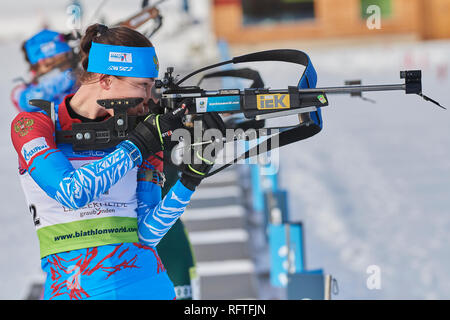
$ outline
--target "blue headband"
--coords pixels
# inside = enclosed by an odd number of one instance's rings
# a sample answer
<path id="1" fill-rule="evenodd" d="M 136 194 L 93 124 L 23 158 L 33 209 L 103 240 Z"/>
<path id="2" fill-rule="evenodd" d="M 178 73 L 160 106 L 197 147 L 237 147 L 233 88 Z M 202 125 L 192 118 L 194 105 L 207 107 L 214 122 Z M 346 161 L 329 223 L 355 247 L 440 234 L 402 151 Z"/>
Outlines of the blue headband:
<path id="1" fill-rule="evenodd" d="M 63 40 L 62 35 L 57 32 L 49 30 L 44 29 L 25 42 L 25 48 L 27 55 L 28 59 L 31 64 L 35 64 L 40 60 L 46 58 L 52 57 L 58 54 L 67 52 L 71 50 L 70 46 Z"/>
<path id="2" fill-rule="evenodd" d="M 110 45 L 97 43 L 93 42 L 90 51 L 87 71 L 96 73 L 129 77 L 152 78 L 158 77 L 159 65 L 154 47 L 134 47 Z"/>

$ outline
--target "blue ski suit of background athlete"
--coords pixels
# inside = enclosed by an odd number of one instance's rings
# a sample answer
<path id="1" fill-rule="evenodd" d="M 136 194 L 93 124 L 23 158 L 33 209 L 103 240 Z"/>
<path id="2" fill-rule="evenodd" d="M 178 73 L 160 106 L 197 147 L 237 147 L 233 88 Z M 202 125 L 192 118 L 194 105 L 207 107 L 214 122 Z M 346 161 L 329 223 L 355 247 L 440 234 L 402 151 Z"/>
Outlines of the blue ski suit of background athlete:
<path id="1" fill-rule="evenodd" d="M 61 72 L 59 69 L 54 69 L 53 71 L 41 77 L 37 83 L 32 83 L 27 85 L 22 89 L 18 93 L 16 98 L 18 106 L 22 111 L 30 112 L 35 111 L 39 111 L 40 109 L 29 104 L 29 100 L 34 99 L 40 99 L 54 102 L 55 105 L 59 105 L 65 96 L 76 91 L 76 78 L 71 68 Z"/>

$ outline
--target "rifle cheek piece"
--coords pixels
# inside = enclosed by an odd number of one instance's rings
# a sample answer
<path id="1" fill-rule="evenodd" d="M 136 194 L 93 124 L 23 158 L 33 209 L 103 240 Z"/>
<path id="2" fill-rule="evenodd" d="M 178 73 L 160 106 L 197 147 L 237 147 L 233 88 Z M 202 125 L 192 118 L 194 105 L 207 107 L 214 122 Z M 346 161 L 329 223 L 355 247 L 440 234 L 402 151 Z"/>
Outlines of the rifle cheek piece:
<path id="1" fill-rule="evenodd" d="M 144 100 L 141 98 L 129 98 L 125 99 L 113 99 L 97 100 L 97 103 L 105 108 L 114 110 L 114 116 L 101 122 L 75 123 L 72 124 L 72 130 L 56 130 L 55 135 L 56 143 L 64 143 L 71 144 L 74 151 L 93 150 L 102 150 L 114 147 L 119 143 L 127 138 L 128 134 L 137 124 L 143 120 L 143 117 L 127 115 L 127 109 L 135 107 Z M 53 103 L 44 100 L 32 99 L 29 103 L 40 108 L 51 118 L 53 123 L 55 120 L 55 111 Z"/>

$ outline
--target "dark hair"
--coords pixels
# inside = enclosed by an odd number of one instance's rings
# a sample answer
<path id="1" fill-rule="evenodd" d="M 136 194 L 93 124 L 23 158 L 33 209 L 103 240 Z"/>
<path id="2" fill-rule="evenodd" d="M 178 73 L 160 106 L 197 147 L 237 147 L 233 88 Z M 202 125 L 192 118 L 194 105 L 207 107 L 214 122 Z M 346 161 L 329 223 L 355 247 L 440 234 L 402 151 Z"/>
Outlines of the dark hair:
<path id="1" fill-rule="evenodd" d="M 153 47 L 153 46 L 149 39 L 137 31 L 127 27 L 122 26 L 110 28 L 101 24 L 93 24 L 87 28 L 85 35 L 82 38 L 80 44 L 80 50 L 82 71 L 79 77 L 80 81 L 82 82 L 91 78 L 93 73 L 87 71 L 89 60 L 89 52 L 93 42 L 104 44 L 128 46 L 133 47 Z"/>
<path id="2" fill-rule="evenodd" d="M 31 64 L 31 63 L 28 56 L 25 46 L 26 45 L 26 41 L 25 40 L 22 44 L 21 50 L 24 56 L 25 61 L 27 62 L 29 66 L 29 70 L 32 71 L 36 71 L 38 68 L 37 62 L 36 64 Z"/>

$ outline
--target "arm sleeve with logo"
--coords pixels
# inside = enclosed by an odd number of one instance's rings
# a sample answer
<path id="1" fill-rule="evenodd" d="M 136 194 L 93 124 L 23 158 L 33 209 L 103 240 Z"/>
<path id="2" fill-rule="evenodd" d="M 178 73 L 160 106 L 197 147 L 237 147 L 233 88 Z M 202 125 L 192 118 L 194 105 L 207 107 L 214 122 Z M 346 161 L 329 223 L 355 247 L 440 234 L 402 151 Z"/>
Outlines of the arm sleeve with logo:
<path id="1" fill-rule="evenodd" d="M 20 167 L 27 170 L 33 179 L 47 195 L 56 200 L 64 206 L 75 209 L 80 208 L 97 198 L 123 177 L 135 166 L 129 150 L 137 149 L 131 142 L 125 141 L 131 145 L 127 149 L 119 145 L 116 150 L 103 158 L 88 164 L 78 169 L 74 169 L 72 165 L 63 153 L 57 148 L 54 138 L 54 126 L 49 117 L 39 112 L 28 113 L 24 112 L 18 114 L 11 124 L 11 139 L 19 158 Z"/>
<path id="2" fill-rule="evenodd" d="M 138 235 L 141 242 L 151 247 L 156 247 L 159 242 L 183 213 L 191 198 L 193 191 L 189 190 L 179 181 L 171 188 L 165 197 L 161 201 L 161 187 L 148 179 L 138 179 L 138 187 L 137 191 L 138 205 Z M 138 177 L 145 177 L 144 173 L 155 169 L 162 172 L 162 163 L 145 161 L 140 167 L 138 173 Z"/>

